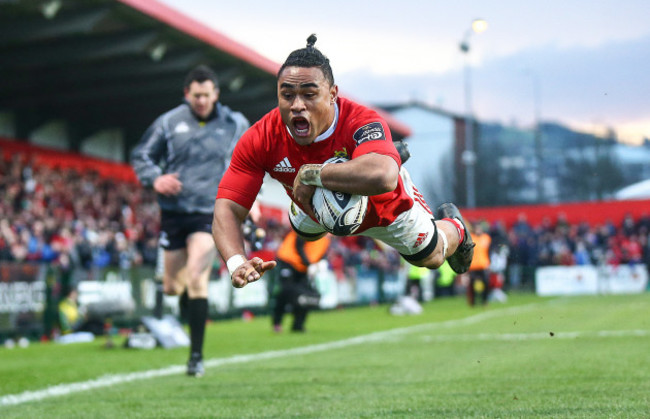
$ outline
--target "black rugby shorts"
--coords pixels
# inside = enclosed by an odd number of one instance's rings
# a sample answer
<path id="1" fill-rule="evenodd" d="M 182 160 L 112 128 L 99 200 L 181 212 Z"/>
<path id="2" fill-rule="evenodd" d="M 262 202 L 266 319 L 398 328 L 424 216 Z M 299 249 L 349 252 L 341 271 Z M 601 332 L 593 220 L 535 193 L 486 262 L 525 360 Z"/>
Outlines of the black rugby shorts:
<path id="1" fill-rule="evenodd" d="M 160 246 L 166 250 L 176 250 L 186 248 L 187 246 L 186 242 L 189 235 L 196 232 L 201 232 L 212 233 L 213 214 L 191 213 L 179 213 L 166 211 L 162 211 L 161 216 L 161 227 L 159 242 Z"/>

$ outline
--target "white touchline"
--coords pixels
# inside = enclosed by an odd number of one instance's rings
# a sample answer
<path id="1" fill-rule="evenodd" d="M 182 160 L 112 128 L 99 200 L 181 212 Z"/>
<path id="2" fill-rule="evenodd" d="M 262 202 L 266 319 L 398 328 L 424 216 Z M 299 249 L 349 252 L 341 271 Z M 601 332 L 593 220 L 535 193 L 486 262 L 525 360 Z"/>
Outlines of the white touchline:
<path id="1" fill-rule="evenodd" d="M 560 332 L 553 332 L 552 336 L 549 332 L 525 333 L 505 333 L 501 334 L 495 333 L 485 333 L 466 335 L 468 334 L 446 335 L 436 335 L 422 336 L 422 340 L 428 342 L 449 342 L 472 341 L 517 341 L 536 340 L 553 338 L 554 339 L 568 339 L 598 337 L 645 337 L 650 336 L 650 330 L 636 329 L 638 330 L 596 331 L 582 332 L 578 331 Z"/>
<path id="2" fill-rule="evenodd" d="M 519 312 L 531 309 L 538 304 L 529 304 L 531 305 L 512 307 L 507 309 L 485 312 L 467 318 L 437 323 L 432 323 L 372 333 L 342 340 L 284 350 L 273 351 L 206 360 L 204 364 L 206 368 L 232 364 L 252 362 L 261 360 L 313 353 L 371 342 L 385 340 L 395 336 L 421 331 L 442 328 L 449 328 L 460 325 L 473 323 L 493 317 L 502 315 L 506 312 Z M 55 385 L 47 388 L 10 395 L 0 396 L 0 406 L 11 406 L 90 390 L 99 388 L 110 387 L 124 383 L 184 373 L 185 365 L 176 365 L 159 369 L 130 373 L 106 375 L 88 381 Z"/>
<path id="3" fill-rule="evenodd" d="M 507 314 L 515 314 L 530 310 L 537 307 L 539 303 L 485 312 L 466 318 L 436 323 L 431 323 L 373 333 L 336 341 L 311 345 L 290 349 L 273 351 L 206 360 L 204 366 L 210 368 L 225 365 L 252 362 L 262 360 L 314 353 L 366 343 L 383 341 L 401 335 L 430 330 L 451 328 L 462 325 L 473 324 L 494 317 L 498 317 Z M 87 391 L 94 389 L 114 386 L 119 384 L 184 373 L 185 365 L 176 365 L 159 369 L 129 373 L 107 375 L 81 382 L 62 384 L 49 387 L 40 390 L 28 391 L 18 394 L 0 396 L 0 406 L 8 406 L 43 400 L 49 398 Z"/>

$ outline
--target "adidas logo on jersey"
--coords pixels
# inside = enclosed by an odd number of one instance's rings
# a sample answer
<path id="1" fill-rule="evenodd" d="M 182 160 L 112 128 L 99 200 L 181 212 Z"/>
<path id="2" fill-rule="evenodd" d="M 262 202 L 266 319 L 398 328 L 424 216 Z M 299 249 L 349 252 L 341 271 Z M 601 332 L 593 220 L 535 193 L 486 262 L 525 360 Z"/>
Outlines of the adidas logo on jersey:
<path id="1" fill-rule="evenodd" d="M 273 170 L 275 172 L 292 172 L 290 173 L 296 172 L 296 168 L 292 167 L 287 157 L 284 158 L 284 159 L 277 164 Z"/>

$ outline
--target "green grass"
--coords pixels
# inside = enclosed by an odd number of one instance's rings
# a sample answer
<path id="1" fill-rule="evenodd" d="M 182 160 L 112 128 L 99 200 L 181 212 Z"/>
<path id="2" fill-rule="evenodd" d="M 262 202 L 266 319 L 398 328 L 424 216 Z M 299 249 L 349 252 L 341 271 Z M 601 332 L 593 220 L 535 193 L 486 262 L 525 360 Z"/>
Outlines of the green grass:
<path id="1" fill-rule="evenodd" d="M 508 303 L 470 309 L 461 297 L 427 303 L 422 316 L 389 316 L 386 305 L 313 313 L 308 320 L 307 334 L 272 334 L 268 317 L 259 317 L 249 322 L 234 320 L 212 323 L 208 329 L 205 358 L 231 360 L 222 365 L 209 367 L 201 379 L 186 378 L 182 372 L 8 406 L 0 404 L 0 417 L 190 417 L 264 418 L 283 417 L 371 418 L 391 417 L 650 417 L 650 293 L 640 295 L 558 298 L 541 298 L 530 295 L 511 295 Z M 61 346 L 53 344 L 32 344 L 28 349 L 0 349 L 0 397 L 34 391 L 64 383 L 82 382 L 104 376 L 157 369 L 185 363 L 188 349 L 135 350 L 103 347 L 104 338 L 91 343 Z M 305 348 L 304 353 L 277 352 L 268 358 L 235 362 L 233 356 Z M 389 333 L 358 343 L 343 340 L 399 328 L 400 333 Z M 328 342 L 346 341 L 337 348 L 327 347 Z"/>

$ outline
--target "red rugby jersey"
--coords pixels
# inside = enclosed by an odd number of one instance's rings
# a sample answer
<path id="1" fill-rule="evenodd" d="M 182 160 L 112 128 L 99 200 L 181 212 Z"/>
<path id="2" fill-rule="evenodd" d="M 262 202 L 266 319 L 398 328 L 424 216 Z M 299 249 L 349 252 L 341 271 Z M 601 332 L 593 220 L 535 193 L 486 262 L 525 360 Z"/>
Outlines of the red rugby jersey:
<path id="1" fill-rule="evenodd" d="M 220 182 L 217 197 L 229 199 L 247 208 L 251 207 L 261 187 L 265 172 L 281 183 L 292 200 L 292 187 L 298 169 L 304 164 L 314 163 L 319 164 L 332 157 L 339 156 L 353 158 L 372 152 L 390 156 L 400 165 L 400 159 L 386 122 L 374 111 L 344 98 L 339 98 L 337 102 L 339 109 L 339 117 L 333 134 L 324 140 L 304 146 L 298 145 L 283 122 L 278 108 L 272 110 L 250 128 L 240 139 L 235 148 L 230 165 Z M 365 218 L 357 233 L 376 226 L 386 226 L 393 222 L 398 215 L 412 207 L 413 202 L 406 192 L 401 177 L 398 177 L 398 187 L 393 191 L 369 197 L 369 208 Z"/>

